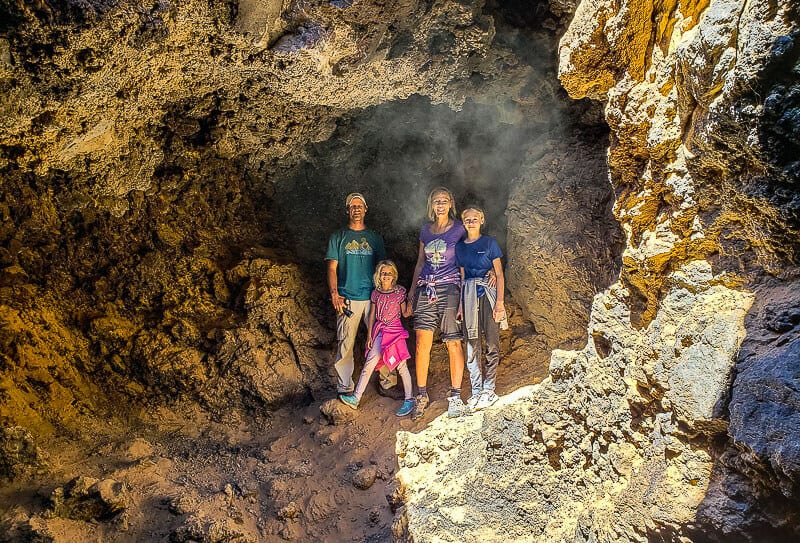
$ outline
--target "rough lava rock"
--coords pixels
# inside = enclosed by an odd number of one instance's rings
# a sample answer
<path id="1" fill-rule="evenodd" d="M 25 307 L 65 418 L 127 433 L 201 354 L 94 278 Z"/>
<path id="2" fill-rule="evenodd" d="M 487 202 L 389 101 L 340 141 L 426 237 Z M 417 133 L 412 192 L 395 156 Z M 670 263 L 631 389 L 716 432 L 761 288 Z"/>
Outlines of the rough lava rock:
<path id="1" fill-rule="evenodd" d="M 337 397 L 323 402 L 320 406 L 320 411 L 332 424 L 337 425 L 346 424 L 355 420 L 357 413 L 355 410 L 341 402 Z"/>
<path id="2" fill-rule="evenodd" d="M 599 353 L 594 339 L 581 351 L 553 351 L 549 378 L 537 386 L 520 389 L 488 410 L 455 425 L 443 417 L 419 434 L 402 433 L 397 446 L 401 469 L 397 476 L 404 486 L 409 535 L 415 540 L 474 541 L 501 539 L 536 541 L 572 540 L 573 534 L 581 532 L 580 542 L 613 533 L 621 540 L 636 540 L 632 534 L 654 532 L 692 522 L 709 484 L 712 462 L 709 445 L 725 431 L 726 425 L 715 420 L 711 408 L 728 386 L 737 348 L 744 334 L 744 317 L 753 297 L 720 286 L 704 262 L 692 262 L 672 276 L 670 293 L 658 318 L 644 331 L 631 328 L 627 292 L 618 285 L 595 297 L 590 324 L 591 337 L 607 338 Z M 702 308 L 713 299 L 716 312 L 702 314 L 707 326 L 696 327 L 700 315 L 686 314 L 686 307 Z M 698 345 L 709 353 L 708 343 L 720 351 L 718 357 L 695 355 L 688 346 Z M 691 409 L 681 403 L 690 389 L 692 402 Z M 671 352 L 685 344 L 686 354 L 677 357 Z M 668 336 L 663 330 L 666 321 L 675 326 Z M 721 362 L 724 367 L 712 369 L 708 366 Z"/>
<path id="3" fill-rule="evenodd" d="M 124 511 L 128 504 L 128 496 L 123 484 L 112 479 L 99 480 L 89 477 L 79 477 L 56 489 L 50 497 L 51 506 L 54 515 L 75 520 L 90 521 L 103 521 L 108 520 Z"/>
<path id="4" fill-rule="evenodd" d="M 43 453 L 36 444 L 33 436 L 27 429 L 20 427 L 2 428 L 0 435 L 0 478 L 11 480 L 35 469 L 42 468 L 47 464 Z"/>
<path id="5" fill-rule="evenodd" d="M 520 176 L 513 185 L 508 202 L 508 262 L 506 273 L 509 287 L 540 335 L 550 348 L 574 348 L 585 343 L 591 300 L 596 293 L 614 282 L 619 272 L 618 254 L 623 243 L 623 234 L 609 213 L 614 199 L 607 183 L 606 152 L 583 133 L 579 138 L 576 134 L 559 134 L 560 138 L 540 141 L 528 155 Z M 596 137 L 603 141 L 605 135 L 597 132 Z"/>

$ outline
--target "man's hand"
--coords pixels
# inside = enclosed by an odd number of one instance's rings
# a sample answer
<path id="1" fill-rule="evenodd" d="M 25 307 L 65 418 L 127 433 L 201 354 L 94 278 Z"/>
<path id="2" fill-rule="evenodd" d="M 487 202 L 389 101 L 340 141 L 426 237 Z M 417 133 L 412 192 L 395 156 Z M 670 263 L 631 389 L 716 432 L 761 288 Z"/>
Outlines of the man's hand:
<path id="1" fill-rule="evenodd" d="M 332 304 L 337 314 L 341 314 L 342 310 L 345 306 L 345 298 L 341 296 L 337 291 L 332 294 Z"/>
<path id="2" fill-rule="evenodd" d="M 371 333 L 369 334 L 368 335 L 366 345 L 368 351 L 370 351 L 372 349 L 373 345 L 373 338 Z"/>

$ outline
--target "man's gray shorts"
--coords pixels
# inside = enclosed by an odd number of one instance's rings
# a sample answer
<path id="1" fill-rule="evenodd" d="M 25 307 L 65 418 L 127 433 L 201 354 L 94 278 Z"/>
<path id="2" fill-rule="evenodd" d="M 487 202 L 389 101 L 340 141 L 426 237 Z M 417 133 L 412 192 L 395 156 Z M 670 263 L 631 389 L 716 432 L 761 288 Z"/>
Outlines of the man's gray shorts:
<path id="1" fill-rule="evenodd" d="M 460 287 L 456 284 L 436 285 L 437 301 L 429 302 L 425 287 L 418 287 L 413 309 L 414 313 L 414 330 L 434 330 L 440 329 L 442 342 L 463 340 L 463 335 L 460 321 L 456 321 L 460 298 Z"/>

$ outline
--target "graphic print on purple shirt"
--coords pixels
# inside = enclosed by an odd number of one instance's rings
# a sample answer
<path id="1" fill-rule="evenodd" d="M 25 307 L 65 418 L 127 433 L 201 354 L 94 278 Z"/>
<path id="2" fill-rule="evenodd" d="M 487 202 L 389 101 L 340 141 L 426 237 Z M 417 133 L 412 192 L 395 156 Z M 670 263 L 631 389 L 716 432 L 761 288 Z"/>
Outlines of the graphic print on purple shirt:
<path id="1" fill-rule="evenodd" d="M 419 238 L 423 245 L 425 256 L 425 263 L 418 278 L 422 280 L 432 276 L 435 281 L 447 277 L 458 276 L 458 267 L 455 255 L 455 244 L 466 236 L 466 231 L 461 221 L 455 221 L 449 230 L 441 234 L 433 234 L 430 230 L 431 222 L 422 226 Z"/>

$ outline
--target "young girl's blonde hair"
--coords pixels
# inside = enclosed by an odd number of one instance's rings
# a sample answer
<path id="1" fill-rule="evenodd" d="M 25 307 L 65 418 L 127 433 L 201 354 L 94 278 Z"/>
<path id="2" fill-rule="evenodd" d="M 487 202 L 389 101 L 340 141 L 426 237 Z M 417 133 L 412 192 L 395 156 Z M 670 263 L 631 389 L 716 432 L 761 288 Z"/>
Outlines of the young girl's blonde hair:
<path id="1" fill-rule="evenodd" d="M 392 260 L 387 259 L 379 262 L 376 267 L 373 277 L 373 282 L 376 289 L 381 289 L 380 272 L 383 267 L 389 267 L 393 274 L 393 281 L 392 286 L 396 285 L 399 275 L 398 270 L 395 264 Z"/>
<path id="2" fill-rule="evenodd" d="M 454 220 L 457 218 L 457 214 L 454 197 L 451 191 L 444 187 L 435 187 L 429 194 L 427 201 L 427 214 L 430 221 L 436 221 L 436 216 L 433 207 L 434 195 L 439 194 L 446 194 L 450 200 L 449 217 Z"/>

